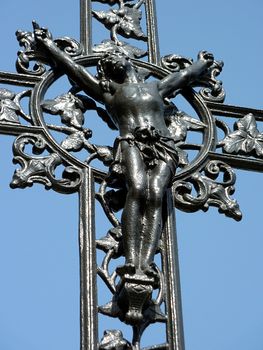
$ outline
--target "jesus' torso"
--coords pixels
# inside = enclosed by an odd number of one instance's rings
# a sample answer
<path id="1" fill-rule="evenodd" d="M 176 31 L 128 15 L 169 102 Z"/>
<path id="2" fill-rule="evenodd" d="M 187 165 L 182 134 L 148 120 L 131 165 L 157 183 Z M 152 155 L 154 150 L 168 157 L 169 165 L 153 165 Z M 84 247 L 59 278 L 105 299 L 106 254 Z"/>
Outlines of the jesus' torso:
<path id="1" fill-rule="evenodd" d="M 132 83 L 130 82 L 121 84 L 116 88 L 113 94 L 109 95 L 108 93 L 105 99 L 105 103 L 107 110 L 120 132 L 120 136 L 124 136 L 132 132 L 139 127 L 153 127 L 159 131 L 161 135 L 171 137 L 164 120 L 164 102 L 159 93 L 157 82 L 151 82 L 147 83 L 143 82 L 138 82 Z"/>

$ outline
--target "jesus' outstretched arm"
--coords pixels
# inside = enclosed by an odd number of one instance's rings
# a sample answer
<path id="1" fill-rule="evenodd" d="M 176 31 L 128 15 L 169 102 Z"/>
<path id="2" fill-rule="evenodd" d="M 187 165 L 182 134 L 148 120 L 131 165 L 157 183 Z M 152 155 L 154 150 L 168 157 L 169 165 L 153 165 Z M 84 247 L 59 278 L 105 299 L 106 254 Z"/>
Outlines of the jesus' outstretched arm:
<path id="1" fill-rule="evenodd" d="M 205 51 L 201 51 L 198 56 L 198 60 L 191 65 L 186 68 L 174 73 L 170 74 L 158 82 L 158 86 L 159 92 L 163 98 L 168 97 L 175 91 L 185 87 L 196 81 L 198 79 L 202 77 L 202 75 L 206 73 L 208 68 L 214 63 L 214 58 L 212 54 Z"/>
<path id="2" fill-rule="evenodd" d="M 38 45 L 40 50 L 44 50 L 49 55 L 50 59 L 55 66 L 60 69 L 65 73 L 86 93 L 98 101 L 103 101 L 102 91 L 98 80 L 89 72 L 82 66 L 78 64 L 66 53 L 60 49 L 52 39 L 51 35 L 47 29 L 43 28 L 39 28 L 39 26 L 35 24 L 34 27 L 34 33 L 37 45 Z"/>

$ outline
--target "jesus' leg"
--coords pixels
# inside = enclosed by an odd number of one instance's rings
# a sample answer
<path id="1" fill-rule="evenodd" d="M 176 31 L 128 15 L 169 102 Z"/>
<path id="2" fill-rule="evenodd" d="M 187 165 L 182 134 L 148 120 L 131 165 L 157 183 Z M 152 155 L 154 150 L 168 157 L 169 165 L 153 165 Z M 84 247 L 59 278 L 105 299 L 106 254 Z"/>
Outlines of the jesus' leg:
<path id="1" fill-rule="evenodd" d="M 154 259 L 155 254 L 157 249 L 160 237 L 162 228 L 162 209 L 163 199 L 172 177 L 172 172 L 170 166 L 166 162 L 160 161 L 158 165 L 149 173 L 148 186 L 148 195 L 147 202 L 145 206 L 144 219 L 144 229 L 141 240 L 139 256 L 141 269 L 147 274 L 153 272 L 150 266 Z"/>
<path id="2" fill-rule="evenodd" d="M 134 266 L 136 270 L 139 268 L 139 261 L 138 257 L 140 244 L 140 240 L 142 229 L 146 198 L 147 178 L 145 166 L 140 153 L 137 147 L 131 146 L 127 143 L 123 142 L 122 148 L 123 162 L 125 166 L 125 178 L 128 191 L 122 215 L 121 221 L 123 240 L 124 252 L 126 261 L 126 265 L 131 267 Z"/>

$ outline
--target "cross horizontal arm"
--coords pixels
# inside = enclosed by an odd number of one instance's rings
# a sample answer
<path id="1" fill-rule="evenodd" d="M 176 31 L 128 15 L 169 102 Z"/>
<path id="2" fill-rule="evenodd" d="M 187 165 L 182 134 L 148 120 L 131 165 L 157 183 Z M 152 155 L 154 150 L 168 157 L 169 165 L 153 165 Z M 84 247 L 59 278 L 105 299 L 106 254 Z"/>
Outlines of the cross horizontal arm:
<path id="1" fill-rule="evenodd" d="M 43 131 L 42 127 L 32 126 L 15 125 L 10 123 L 11 124 L 1 124 L 0 122 L 0 134 L 8 135 L 17 136 L 21 134 L 27 133 L 36 134 L 41 134 Z"/>
<path id="2" fill-rule="evenodd" d="M 36 84 L 40 82 L 42 78 L 41 77 L 23 74 L 12 73 L 6 72 L 0 72 L 0 83 L 8 84 L 12 85 L 21 86 L 25 86 L 34 87 L 35 85 Z"/>
<path id="3" fill-rule="evenodd" d="M 229 117 L 238 118 L 245 116 L 247 114 L 252 113 L 255 117 L 255 119 L 259 121 L 263 121 L 263 110 L 256 109 L 252 108 L 229 105 L 213 102 L 207 102 L 208 107 L 214 115 L 219 116 Z"/>
<path id="4" fill-rule="evenodd" d="M 239 156 L 227 154 L 221 154 L 214 152 L 209 152 L 209 159 L 212 160 L 219 160 L 227 164 L 236 169 L 245 170 L 250 171 L 263 172 L 263 160 L 253 159 L 255 158 L 249 158 L 245 156 Z"/>

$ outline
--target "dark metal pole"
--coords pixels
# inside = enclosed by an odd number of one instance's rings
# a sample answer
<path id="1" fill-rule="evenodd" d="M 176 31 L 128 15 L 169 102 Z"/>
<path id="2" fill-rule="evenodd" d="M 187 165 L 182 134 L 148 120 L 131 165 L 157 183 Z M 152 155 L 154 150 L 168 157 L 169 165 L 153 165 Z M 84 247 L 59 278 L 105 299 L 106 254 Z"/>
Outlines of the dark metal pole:
<path id="1" fill-rule="evenodd" d="M 98 335 L 97 334 L 97 297 L 96 274 L 97 269 L 96 260 L 95 234 L 94 205 L 94 183 L 92 174 L 92 170 L 89 168 L 83 170 L 83 178 L 79 193 L 79 206 L 80 210 L 79 225 L 79 237 L 80 259 L 80 329 L 81 343 L 80 350 L 97 350 Z"/>
<path id="2" fill-rule="evenodd" d="M 155 0 L 146 0 L 146 17 L 148 32 L 148 40 L 149 62 L 157 65 L 160 61 L 160 57 L 159 42 L 158 34 L 157 17 L 156 11 Z"/>
<path id="3" fill-rule="evenodd" d="M 168 318 L 167 321 L 167 339 L 169 346 L 169 350 L 184 350 L 185 348 L 184 344 L 183 321 L 181 299 L 180 277 L 179 272 L 179 265 L 178 250 L 176 232 L 175 214 L 174 211 L 171 190 L 167 191 L 167 219 L 165 225 L 163 234 L 164 248 L 163 261 L 164 275 L 166 282 L 166 309 Z"/>
<path id="4" fill-rule="evenodd" d="M 92 36 L 91 15 L 91 0 L 80 0 L 80 41 L 82 44 L 84 48 L 84 55 L 87 55 L 92 53 Z"/>

